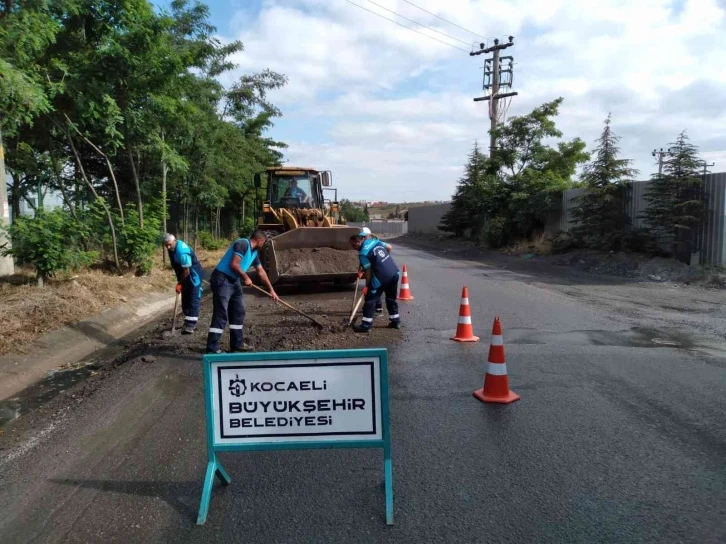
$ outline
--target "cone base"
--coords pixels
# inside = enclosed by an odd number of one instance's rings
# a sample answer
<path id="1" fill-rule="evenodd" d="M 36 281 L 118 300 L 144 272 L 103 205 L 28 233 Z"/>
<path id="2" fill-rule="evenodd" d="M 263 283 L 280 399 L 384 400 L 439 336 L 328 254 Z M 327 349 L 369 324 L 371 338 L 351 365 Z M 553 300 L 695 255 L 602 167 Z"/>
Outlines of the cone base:
<path id="1" fill-rule="evenodd" d="M 506 396 L 502 397 L 496 397 L 484 394 L 482 387 L 481 389 L 474 391 L 473 396 L 482 402 L 487 403 L 498 403 L 507 404 L 521 399 L 519 395 L 510 390 Z"/>
<path id="2" fill-rule="evenodd" d="M 457 337 L 455 336 L 450 338 L 451 340 L 459 342 L 478 342 L 480 338 L 476 336 L 468 337 Z"/>
<path id="3" fill-rule="evenodd" d="M 399 297 L 401 296 L 397 297 L 397 300 L 405 301 L 414 300 L 414 298 L 413 296 L 403 297 Z"/>

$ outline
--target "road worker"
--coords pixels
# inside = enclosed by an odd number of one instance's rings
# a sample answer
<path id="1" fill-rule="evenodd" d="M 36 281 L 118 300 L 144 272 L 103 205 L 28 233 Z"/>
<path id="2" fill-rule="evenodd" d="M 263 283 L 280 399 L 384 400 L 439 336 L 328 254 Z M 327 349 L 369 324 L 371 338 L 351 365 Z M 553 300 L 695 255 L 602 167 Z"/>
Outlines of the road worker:
<path id="1" fill-rule="evenodd" d="M 386 306 L 389 316 L 389 328 L 400 329 L 400 319 L 396 297 L 399 278 L 399 270 L 384 243 L 379 240 L 370 237 L 370 232 L 362 229 L 356 240 L 356 247 L 359 251 L 359 260 L 364 272 L 366 284 L 362 291 L 365 296 L 362 323 L 354 327 L 355 332 L 368 333 L 372 326 L 374 311 L 376 300 L 380 299 L 381 294 L 385 295 Z"/>
<path id="2" fill-rule="evenodd" d="M 220 353 L 219 343 L 225 327 L 229 321 L 231 352 L 250 351 L 250 346 L 244 343 L 243 327 L 246 313 L 245 311 L 242 282 L 246 286 L 252 285 L 252 279 L 245 273 L 254 266 L 271 296 L 275 301 L 279 300 L 258 258 L 258 250 L 265 242 L 266 238 L 263 231 L 255 230 L 249 238 L 240 238 L 233 243 L 224 255 L 210 277 L 210 285 L 213 296 L 213 315 L 207 338 L 206 353 Z"/>
<path id="3" fill-rule="evenodd" d="M 372 238 L 378 240 L 378 237 L 372 234 L 371 230 L 367 227 L 364 227 L 360 230 L 359 235 L 363 235 L 365 239 L 370 239 Z M 392 245 L 384 242 L 381 242 L 386 248 L 389 253 L 392 252 Z"/>
<path id="4" fill-rule="evenodd" d="M 204 271 L 194 251 L 183 241 L 177 240 L 173 234 L 167 233 L 162 238 L 163 244 L 167 249 L 172 267 L 177 278 L 176 292 L 181 294 L 181 305 L 184 318 L 184 325 L 182 329 L 182 334 L 191 334 L 195 332 L 198 320 L 200 308 L 200 301 L 202 294 L 202 281 L 204 277 Z"/>
<path id="5" fill-rule="evenodd" d="M 379 314 L 383 314 L 383 308 L 381 300 L 382 291 L 376 300 L 375 307 L 375 313 Z M 358 235 L 354 235 L 350 237 L 349 241 L 351 245 L 354 249 L 359 250 L 359 246 L 357 242 L 358 238 Z M 362 266 L 359 265 L 357 276 L 358 281 L 364 277 L 364 272 Z M 369 234 L 370 232 L 368 229 L 364 227 L 361 231 L 368 230 Z"/>

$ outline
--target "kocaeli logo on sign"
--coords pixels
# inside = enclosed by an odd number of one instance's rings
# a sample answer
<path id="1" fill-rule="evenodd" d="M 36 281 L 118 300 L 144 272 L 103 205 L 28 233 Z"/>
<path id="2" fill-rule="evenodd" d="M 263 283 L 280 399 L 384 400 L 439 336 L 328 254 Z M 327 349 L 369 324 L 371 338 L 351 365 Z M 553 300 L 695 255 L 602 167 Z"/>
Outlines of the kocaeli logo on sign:
<path id="1" fill-rule="evenodd" d="M 232 395 L 236 397 L 239 397 L 245 394 L 246 390 L 246 384 L 244 379 L 240 379 L 237 374 L 234 379 L 229 379 L 229 390 Z"/>

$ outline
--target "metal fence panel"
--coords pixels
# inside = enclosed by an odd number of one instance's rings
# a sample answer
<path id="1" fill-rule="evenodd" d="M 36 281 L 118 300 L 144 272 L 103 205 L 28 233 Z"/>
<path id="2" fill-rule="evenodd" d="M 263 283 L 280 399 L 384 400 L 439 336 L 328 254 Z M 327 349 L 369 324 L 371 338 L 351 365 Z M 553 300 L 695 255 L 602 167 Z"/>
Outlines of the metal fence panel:
<path id="1" fill-rule="evenodd" d="M 348 222 L 347 225 L 357 227 L 361 227 L 365 226 L 369 228 L 374 235 L 383 236 L 396 236 L 406 234 L 408 233 L 408 222 L 402 221 L 368 221 L 364 222 Z"/>
<path id="2" fill-rule="evenodd" d="M 703 185 L 705 206 L 707 212 L 704 224 L 699 234 L 700 258 L 700 263 L 722 266 L 726 266 L 726 173 L 706 174 Z M 625 203 L 628 222 L 627 229 L 632 230 L 642 229 L 646 227 L 643 216 L 648 204 L 646 193 L 652 181 L 637 181 L 630 184 L 625 196 Z M 556 224 L 561 231 L 569 231 L 574 226 L 572 222 L 572 211 L 576 206 L 575 198 L 585 193 L 583 189 L 571 189 L 563 192 L 561 208 L 558 220 L 552 221 L 546 231 L 551 232 Z"/>
<path id="3" fill-rule="evenodd" d="M 706 204 L 706 220 L 700 236 L 701 244 L 701 262 L 721 266 L 726 266 L 726 173 L 707 174 L 704 184 L 704 193 Z"/>
<path id="4" fill-rule="evenodd" d="M 443 234 L 437 229 L 445 213 L 451 208 L 451 203 L 443 203 L 434 205 L 411 208 L 408 211 L 408 230 L 413 233 L 436 234 Z"/>

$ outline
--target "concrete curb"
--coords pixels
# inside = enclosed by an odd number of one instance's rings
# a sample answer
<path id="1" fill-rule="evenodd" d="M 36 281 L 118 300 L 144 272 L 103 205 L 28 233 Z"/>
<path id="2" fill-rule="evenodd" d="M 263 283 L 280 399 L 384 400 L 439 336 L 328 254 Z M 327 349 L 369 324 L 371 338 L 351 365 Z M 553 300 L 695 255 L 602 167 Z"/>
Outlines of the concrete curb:
<path id="1" fill-rule="evenodd" d="M 138 329 L 162 313 L 173 310 L 175 295 L 161 294 L 146 298 L 142 304 L 130 305 L 126 304 L 106 309 L 100 313 L 63 328 L 44 334 L 36 340 L 31 353 L 26 355 L 14 354 L 0 357 L 0 400 L 8 399 L 30 385 L 41 379 L 50 371 L 60 366 L 78 361 L 96 351 L 106 347 Z"/>

